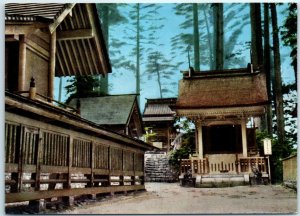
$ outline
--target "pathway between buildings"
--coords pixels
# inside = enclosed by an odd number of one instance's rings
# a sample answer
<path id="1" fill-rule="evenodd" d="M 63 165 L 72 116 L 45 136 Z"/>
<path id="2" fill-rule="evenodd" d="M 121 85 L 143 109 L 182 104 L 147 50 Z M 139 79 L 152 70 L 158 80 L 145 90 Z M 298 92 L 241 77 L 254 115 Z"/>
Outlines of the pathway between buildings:
<path id="1" fill-rule="evenodd" d="M 208 213 L 223 214 L 234 213 L 238 214 L 245 213 L 295 213 L 297 210 L 297 194 L 293 190 L 285 188 L 280 185 L 240 186 L 227 188 L 193 188 L 181 187 L 176 183 L 146 183 L 147 192 L 140 192 L 135 194 L 121 195 L 117 195 L 112 198 L 106 199 L 72 209 L 60 212 L 64 214 L 155 214 L 194 213 L 203 214 Z"/>

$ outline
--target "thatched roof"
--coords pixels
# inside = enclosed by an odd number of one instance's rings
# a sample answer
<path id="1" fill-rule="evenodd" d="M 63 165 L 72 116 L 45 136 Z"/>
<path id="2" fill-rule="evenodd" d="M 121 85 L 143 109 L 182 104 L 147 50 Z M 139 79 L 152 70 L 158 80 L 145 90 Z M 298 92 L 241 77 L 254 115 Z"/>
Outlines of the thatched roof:
<path id="1" fill-rule="evenodd" d="M 233 72 L 227 71 L 228 73 L 219 72 L 205 73 L 195 72 L 191 77 L 185 76 L 179 83 L 179 94 L 177 102 L 174 108 L 177 109 L 186 109 L 217 108 L 228 107 L 251 106 L 266 104 L 268 101 L 266 85 L 265 74 L 257 72 L 252 73 L 244 70 L 239 71 L 235 70 Z"/>

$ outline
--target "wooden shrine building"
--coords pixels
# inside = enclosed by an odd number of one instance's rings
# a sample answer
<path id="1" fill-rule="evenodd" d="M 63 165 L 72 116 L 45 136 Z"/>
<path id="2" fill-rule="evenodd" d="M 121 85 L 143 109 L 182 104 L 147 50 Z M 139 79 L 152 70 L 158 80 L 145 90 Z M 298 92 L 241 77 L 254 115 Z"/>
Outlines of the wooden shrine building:
<path id="1" fill-rule="evenodd" d="M 38 208 L 44 203 L 54 198 L 71 205 L 78 196 L 85 195 L 94 197 L 98 194 L 142 190 L 144 189 L 144 152 L 153 148 L 143 141 L 109 130 L 81 117 L 76 110 L 72 108 L 53 100 L 54 82 L 54 76 L 93 75 L 106 75 L 112 71 L 95 4 L 5 4 L 5 11 L 5 156 L 5 203 L 27 201 Z"/>
<path id="2" fill-rule="evenodd" d="M 148 133 L 152 133 L 154 135 L 149 137 L 147 141 L 151 143 L 155 146 L 167 152 L 170 150 L 170 146 L 176 135 L 176 131 L 173 127 L 175 119 L 175 112 L 170 109 L 169 105 L 175 105 L 176 101 L 176 98 L 159 98 L 155 99 L 147 99 L 143 115 L 143 122 L 145 127 L 149 129 Z"/>
<path id="3" fill-rule="evenodd" d="M 100 125 L 106 128 L 129 136 L 137 139 L 142 137 L 144 133 L 142 118 L 139 109 L 136 95 L 112 95 L 108 96 L 94 97 L 79 98 L 75 98 L 70 101 L 69 105 L 75 108 L 79 103 L 80 109 L 80 113 L 81 117 Z"/>
<path id="4" fill-rule="evenodd" d="M 179 95 L 175 106 L 172 108 L 176 110 L 177 116 L 184 116 L 194 121 L 196 129 L 196 154 L 187 160 L 183 160 L 181 164 L 182 174 L 188 169 L 192 170 L 193 176 L 196 180 L 196 186 L 200 187 L 213 186 L 225 184 L 229 185 L 249 183 L 249 175 L 254 167 L 258 169 L 262 172 L 264 177 L 268 176 L 267 164 L 264 157 L 260 156 L 255 143 L 255 129 L 247 127 L 249 118 L 263 116 L 265 112 L 268 101 L 265 77 L 265 73 L 258 71 L 253 71 L 246 69 L 238 69 L 234 70 L 214 71 L 202 71 L 204 72 L 193 71 L 185 72 L 182 79 L 179 83 Z"/>

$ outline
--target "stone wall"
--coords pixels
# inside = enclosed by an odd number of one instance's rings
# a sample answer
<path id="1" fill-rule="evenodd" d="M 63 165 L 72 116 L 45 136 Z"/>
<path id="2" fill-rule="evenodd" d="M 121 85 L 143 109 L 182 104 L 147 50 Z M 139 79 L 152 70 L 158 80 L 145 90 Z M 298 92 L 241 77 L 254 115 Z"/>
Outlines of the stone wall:
<path id="1" fill-rule="evenodd" d="M 170 167 L 168 155 L 164 152 L 146 152 L 145 155 L 145 181 L 148 182 L 174 182 L 178 180 L 178 173 Z"/>

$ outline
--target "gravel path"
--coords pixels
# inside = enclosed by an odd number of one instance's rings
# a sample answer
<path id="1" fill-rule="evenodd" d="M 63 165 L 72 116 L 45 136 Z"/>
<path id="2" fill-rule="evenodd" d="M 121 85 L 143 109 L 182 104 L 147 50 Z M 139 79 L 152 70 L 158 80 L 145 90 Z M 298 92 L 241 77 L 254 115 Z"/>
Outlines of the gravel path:
<path id="1" fill-rule="evenodd" d="M 147 192 L 142 192 L 134 194 L 124 195 L 118 195 L 112 198 L 61 212 L 59 213 L 68 214 L 176 214 L 186 214 L 190 213 L 201 214 L 209 213 L 218 214 L 224 214 L 233 213 L 238 214 L 247 213 L 251 214 L 256 213 L 277 213 L 284 214 L 297 212 L 297 196 L 296 192 L 278 185 L 241 186 L 226 188 L 193 188 L 181 187 L 176 183 L 146 183 L 146 188 Z"/>

